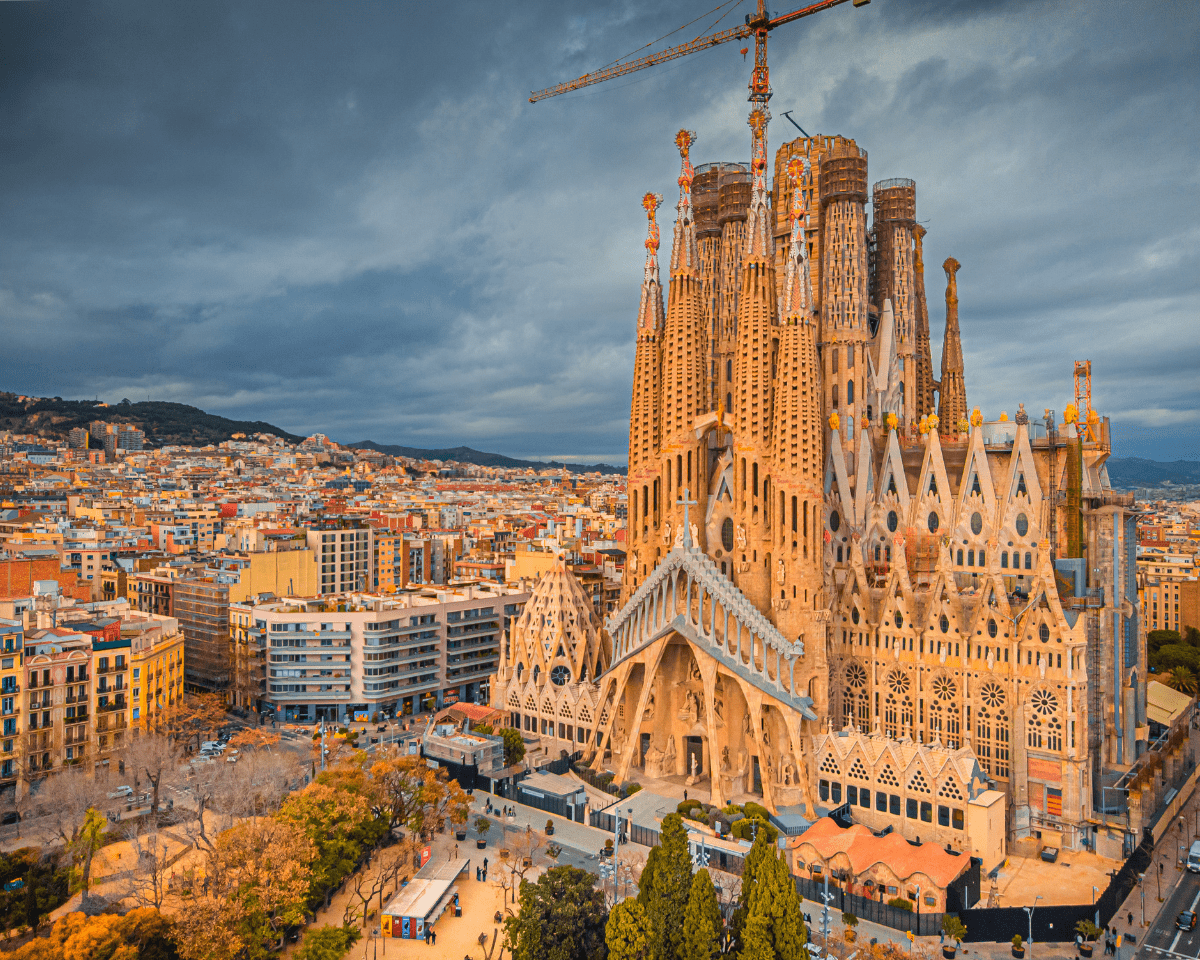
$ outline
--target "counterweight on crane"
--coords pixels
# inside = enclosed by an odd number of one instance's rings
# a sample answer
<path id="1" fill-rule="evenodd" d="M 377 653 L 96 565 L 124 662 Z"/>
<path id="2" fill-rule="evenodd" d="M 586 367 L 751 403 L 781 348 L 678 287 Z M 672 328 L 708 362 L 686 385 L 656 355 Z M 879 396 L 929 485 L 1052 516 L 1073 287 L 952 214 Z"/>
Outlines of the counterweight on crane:
<path id="1" fill-rule="evenodd" d="M 748 99 L 764 110 L 771 95 L 767 57 L 767 36 L 770 31 L 780 26 L 841 4 L 847 0 L 822 0 L 786 14 L 771 18 L 765 8 L 765 0 L 758 0 L 756 13 L 747 16 L 744 24 L 639 58 L 611 65 L 600 70 L 532 93 L 528 100 L 532 103 L 644 69 L 648 67 L 731 41 L 755 37 L 755 60 Z M 871 0 L 852 0 L 855 7 L 867 5 Z"/>

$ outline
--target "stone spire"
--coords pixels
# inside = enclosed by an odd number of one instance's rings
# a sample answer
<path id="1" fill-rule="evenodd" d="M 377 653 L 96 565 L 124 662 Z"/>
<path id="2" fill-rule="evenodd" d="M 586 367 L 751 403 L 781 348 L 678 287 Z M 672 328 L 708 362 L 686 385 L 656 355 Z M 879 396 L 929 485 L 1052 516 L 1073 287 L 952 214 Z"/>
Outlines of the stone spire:
<path id="1" fill-rule="evenodd" d="M 689 435 L 695 416 L 707 411 L 706 333 L 701 302 L 702 285 L 692 212 L 691 193 L 693 170 L 689 156 L 690 146 L 696 140 L 693 133 L 681 129 L 675 140 L 681 154 L 680 195 L 672 252 L 666 319 L 662 344 L 662 378 L 661 437 L 664 450 Z"/>
<path id="2" fill-rule="evenodd" d="M 914 415 L 918 422 L 935 411 L 933 396 L 936 383 L 933 379 L 928 311 L 924 284 L 922 240 L 927 231 L 919 223 L 913 226 L 914 252 L 913 261 L 916 308 L 915 327 L 915 349 L 916 379 Z"/>
<path id="3" fill-rule="evenodd" d="M 803 191 L 800 187 L 802 177 L 808 174 L 809 164 L 807 158 L 795 156 L 788 162 L 787 173 L 791 192 L 790 219 L 790 242 L 786 263 L 786 275 L 778 313 L 782 323 L 791 324 L 801 317 L 806 319 L 812 316 L 813 304 L 806 240 L 804 230 L 806 219 L 806 205 Z"/>
<path id="4" fill-rule="evenodd" d="M 669 275 L 685 272 L 697 273 L 699 262 L 691 195 L 694 172 L 690 157 L 690 146 L 697 140 L 695 132 L 680 129 L 675 140 L 681 156 L 681 172 L 678 178 L 679 194 Z"/>
<path id="5" fill-rule="evenodd" d="M 641 201 L 648 217 L 648 235 L 645 242 L 646 258 L 638 318 L 629 443 L 629 462 L 631 474 L 639 464 L 655 461 L 660 443 L 659 430 L 659 341 L 664 325 L 664 314 L 658 261 L 659 229 L 656 220 L 656 210 L 662 199 L 661 195 L 646 193 Z"/>
<path id="6" fill-rule="evenodd" d="M 952 256 L 942 264 L 947 277 L 946 302 L 946 322 L 941 363 L 941 377 L 938 414 L 942 434 L 957 434 L 959 421 L 966 419 L 968 411 L 958 314 L 958 302 L 956 274 L 961 265 Z"/>
<path id="7" fill-rule="evenodd" d="M 766 143 L 766 133 L 770 115 L 765 107 L 756 107 L 751 113 L 748 121 L 753 133 L 751 167 L 752 181 L 750 205 L 747 220 L 746 245 L 746 256 L 750 258 L 760 257 L 774 260 L 774 239 L 768 198 L 767 177 L 768 165 Z"/>

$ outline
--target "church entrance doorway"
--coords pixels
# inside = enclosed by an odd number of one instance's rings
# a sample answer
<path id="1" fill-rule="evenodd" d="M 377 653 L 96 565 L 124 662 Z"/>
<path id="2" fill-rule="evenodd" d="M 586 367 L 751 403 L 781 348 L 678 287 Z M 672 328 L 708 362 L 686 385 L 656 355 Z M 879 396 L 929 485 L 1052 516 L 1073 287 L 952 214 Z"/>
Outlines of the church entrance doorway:
<path id="1" fill-rule="evenodd" d="M 637 760 L 637 766 L 642 767 L 644 763 L 645 756 L 650 747 L 651 733 L 642 732 L 640 736 L 640 743 L 639 754 Z"/>
<path id="2" fill-rule="evenodd" d="M 759 762 L 759 758 L 756 754 L 752 759 L 752 792 L 761 796 L 763 792 L 760 767 Z"/>
<path id="3" fill-rule="evenodd" d="M 687 773 L 699 776 L 703 774 L 703 738 L 689 735 L 686 739 L 686 756 L 687 764 L 686 769 Z"/>

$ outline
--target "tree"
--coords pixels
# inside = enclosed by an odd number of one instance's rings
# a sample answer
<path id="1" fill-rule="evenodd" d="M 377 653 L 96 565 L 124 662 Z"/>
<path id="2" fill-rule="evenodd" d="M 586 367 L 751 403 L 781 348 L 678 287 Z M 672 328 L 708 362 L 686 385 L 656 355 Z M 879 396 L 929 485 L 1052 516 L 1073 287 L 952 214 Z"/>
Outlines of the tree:
<path id="1" fill-rule="evenodd" d="M 1197 688 L 1197 677 L 1189 668 L 1182 666 L 1176 666 L 1163 678 L 1166 685 L 1180 692 L 1190 695 L 1195 695 Z"/>
<path id="2" fill-rule="evenodd" d="M 165 834 L 161 834 L 152 817 L 146 824 L 135 823 L 127 827 L 125 835 L 130 844 L 134 858 L 132 866 L 125 875 L 129 895 L 139 906 L 161 908 L 167 896 L 169 883 L 169 868 L 173 851 Z"/>
<path id="3" fill-rule="evenodd" d="M 519 731 L 513 728 L 504 728 L 499 732 L 504 742 L 504 763 L 506 767 L 514 766 L 523 760 L 526 752 L 525 743 Z"/>
<path id="4" fill-rule="evenodd" d="M 111 914 L 90 917 L 80 912 L 69 913 L 56 922 L 47 940 L 36 939 L 9 955 L 14 960 L 91 960 L 96 957 L 113 960 L 174 960 L 179 956 L 172 938 L 172 922 L 156 910 L 142 908 L 130 911 L 124 917 Z"/>
<path id="5" fill-rule="evenodd" d="M 806 954 L 804 947 L 807 939 L 801 904 L 785 860 L 772 845 L 759 864 L 747 900 L 747 917 L 741 955 L 742 960 L 757 960 L 765 937 L 772 951 L 767 955 L 780 960 L 805 960 Z"/>
<path id="6" fill-rule="evenodd" d="M 88 897 L 93 857 L 103 844 L 106 818 L 93 807 L 88 807 L 82 822 L 73 838 L 68 844 L 67 848 L 77 871 L 79 888 L 82 892 L 84 900 Z"/>
<path id="7" fill-rule="evenodd" d="M 745 858 L 738 897 L 730 922 L 730 934 L 735 944 L 740 944 L 743 939 L 744 926 L 748 919 L 750 895 L 761 874 L 766 860 L 774 856 L 774 847 L 764 833 L 759 833 L 756 837 L 751 849 Z"/>
<path id="8" fill-rule="evenodd" d="M 363 869 L 354 873 L 351 879 L 351 888 L 343 916 L 343 925 L 352 925 L 361 919 L 362 925 L 365 929 L 372 904 L 383 897 L 387 888 L 396 889 L 401 878 L 409 876 L 415 864 L 419 862 L 419 855 L 414 861 L 414 856 L 418 851 L 417 845 L 409 839 L 380 850 L 376 855 L 374 870 Z"/>
<path id="9" fill-rule="evenodd" d="M 688 848 L 688 840 L 682 817 L 676 812 L 663 817 L 660 833 L 660 844 L 652 849 L 639 883 L 638 901 L 643 907 L 651 923 L 653 957 L 657 960 L 678 960 L 684 932 L 684 923 L 692 882 L 692 863 Z"/>
<path id="10" fill-rule="evenodd" d="M 388 812 L 391 828 L 402 827 L 427 838 L 444 827 L 447 820 L 456 824 L 465 823 L 469 813 L 469 798 L 456 781 L 449 780 L 444 770 L 431 770 L 421 757 L 391 750 L 379 757 L 370 767 L 371 782 L 378 793 L 378 801 Z"/>
<path id="11" fill-rule="evenodd" d="M 368 852 L 376 848 L 388 829 L 385 816 L 375 814 L 365 796 L 318 782 L 309 785 L 301 793 L 290 796 L 281 807 L 275 818 L 282 823 L 291 823 L 302 829 L 317 851 L 317 856 L 312 865 L 312 879 L 308 902 L 313 906 L 356 868 Z"/>
<path id="12" fill-rule="evenodd" d="M 548 870 L 534 883 L 521 883 L 519 912 L 505 920 L 505 942 L 514 960 L 603 960 L 606 951 L 605 938 L 606 913 L 603 894 L 595 887 L 596 876 L 570 866 L 557 866 Z"/>
<path id="13" fill-rule="evenodd" d="M 651 956 L 650 939 L 651 935 L 650 922 L 643 907 L 636 899 L 631 898 L 618 903 L 610 912 L 605 931 L 605 940 L 608 951 L 608 960 L 646 960 Z"/>
<path id="14" fill-rule="evenodd" d="M 329 925 L 307 930 L 300 947 L 294 956 L 299 960 L 340 960 L 361 935 L 357 928 L 349 925 L 338 927 Z"/>
<path id="15" fill-rule="evenodd" d="M 203 884 L 194 883 L 178 916 L 178 941 L 181 956 L 188 960 L 225 960 L 242 954 L 253 959 L 267 957 L 285 928 L 301 923 L 318 851 L 298 824 L 265 818 L 253 823 L 245 822 L 220 834 L 205 856 Z"/>
<path id="16" fill-rule="evenodd" d="M 723 927 L 723 921 L 711 877 L 707 870 L 700 869 L 693 876 L 685 917 L 684 933 L 680 954 L 681 960 L 713 960 L 718 954 Z"/>
<path id="17" fill-rule="evenodd" d="M 123 752 L 126 772 L 132 777 L 135 793 L 141 794 L 141 781 L 145 781 L 150 789 L 153 815 L 157 818 L 163 788 L 179 777 L 179 746 L 169 738 L 149 731 L 130 741 Z"/>
<path id="18" fill-rule="evenodd" d="M 196 749 L 204 738 L 227 721 L 224 701 L 220 695 L 215 694 L 187 694 L 185 698 L 168 711 L 164 719 L 165 727 L 169 735 L 186 747 L 190 747 L 194 739 Z"/>

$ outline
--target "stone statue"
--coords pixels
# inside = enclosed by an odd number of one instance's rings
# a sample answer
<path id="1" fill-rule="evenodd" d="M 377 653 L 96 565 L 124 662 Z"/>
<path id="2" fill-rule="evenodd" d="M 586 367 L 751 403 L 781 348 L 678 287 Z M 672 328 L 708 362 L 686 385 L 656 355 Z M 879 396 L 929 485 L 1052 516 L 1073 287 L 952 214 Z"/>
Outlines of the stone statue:
<path id="1" fill-rule="evenodd" d="M 698 755 L 693 753 L 690 758 L 690 775 L 686 781 L 689 786 L 697 783 L 699 778 L 697 773 L 698 765 Z"/>
<path id="2" fill-rule="evenodd" d="M 671 544 L 671 531 L 672 529 L 669 521 L 664 524 L 663 540 L 665 544 Z"/>
<path id="3" fill-rule="evenodd" d="M 656 703 L 656 697 L 657 677 L 651 685 L 645 708 L 643 712 L 642 721 L 648 721 L 653 719 Z"/>
<path id="4" fill-rule="evenodd" d="M 678 717 L 682 721 L 690 725 L 695 723 L 698 718 L 699 712 L 699 704 L 698 699 L 695 693 L 691 691 L 685 691 L 684 707 L 679 711 Z"/>
<path id="5" fill-rule="evenodd" d="M 689 525 L 690 529 L 690 534 L 691 540 L 693 544 L 698 544 L 698 530 L 697 525 L 693 523 Z"/>
<path id="6" fill-rule="evenodd" d="M 724 746 L 721 753 L 720 768 L 720 772 L 723 774 L 727 774 L 730 769 L 730 765 L 729 750 L 728 746 Z"/>
<path id="7" fill-rule="evenodd" d="M 638 572 L 638 555 L 636 551 L 632 553 L 630 558 L 631 572 L 635 574 Z"/>
<path id="8" fill-rule="evenodd" d="M 644 759 L 644 771 L 646 777 L 653 778 L 661 778 L 664 774 L 663 765 L 664 753 L 652 745 L 646 752 Z"/>
<path id="9" fill-rule="evenodd" d="M 785 562 L 781 559 L 777 563 L 777 570 L 776 579 L 777 583 L 782 584 L 785 582 L 786 574 Z"/>
<path id="10" fill-rule="evenodd" d="M 745 524 L 739 524 L 736 531 L 736 541 L 739 548 L 744 550 L 746 548 L 747 540 L 747 534 Z"/>
<path id="11" fill-rule="evenodd" d="M 713 708 L 714 722 L 717 728 L 723 728 L 725 724 L 724 717 L 724 702 L 722 697 L 714 696 L 713 703 Z"/>
<path id="12" fill-rule="evenodd" d="M 676 773 L 676 754 L 675 739 L 673 735 L 668 736 L 662 765 L 664 774 L 669 775 Z"/>

